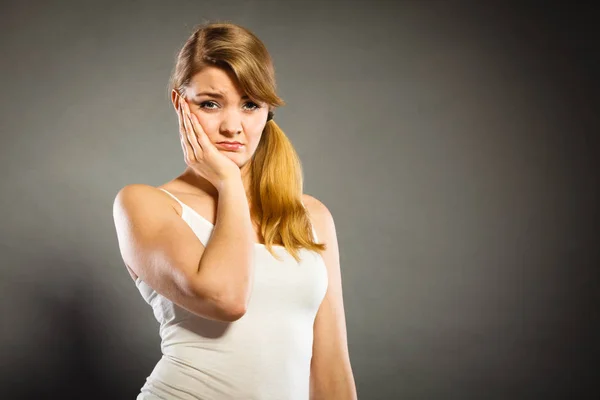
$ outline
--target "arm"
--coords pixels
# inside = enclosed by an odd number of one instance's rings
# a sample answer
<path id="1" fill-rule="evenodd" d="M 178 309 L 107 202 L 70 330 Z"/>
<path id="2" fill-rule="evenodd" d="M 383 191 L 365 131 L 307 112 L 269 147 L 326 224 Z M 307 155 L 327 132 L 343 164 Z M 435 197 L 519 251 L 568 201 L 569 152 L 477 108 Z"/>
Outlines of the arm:
<path id="1" fill-rule="evenodd" d="M 310 400 L 340 400 L 357 399 L 357 394 L 348 351 L 346 326 L 342 292 L 342 284 L 339 257 L 339 251 L 334 221 L 328 209 L 318 200 L 307 196 L 307 204 L 319 241 L 324 242 L 328 247 L 322 254 L 328 273 L 328 289 L 316 316 L 314 326 L 314 336 L 310 378 Z"/>
<path id="2" fill-rule="evenodd" d="M 231 321 L 238 319 L 244 314 L 250 291 L 248 283 L 253 270 L 252 246 L 250 217 L 244 190 L 241 184 L 225 187 L 219 197 L 219 207 L 213 235 L 205 248 L 190 228 L 171 205 L 171 201 L 167 194 L 150 186 L 138 184 L 128 185 L 119 191 L 113 205 L 113 215 L 122 257 L 126 265 L 157 292 L 182 307 L 200 316 L 214 320 Z"/>
<path id="3" fill-rule="evenodd" d="M 254 248 L 253 229 L 246 192 L 241 180 L 236 179 L 219 189 L 217 210 L 215 226 L 210 239 L 200 261 L 197 281 L 201 286 L 200 291 L 209 293 L 216 288 L 226 301 L 238 308 L 234 313 L 244 315 L 250 299 L 253 273 L 254 269 Z"/>

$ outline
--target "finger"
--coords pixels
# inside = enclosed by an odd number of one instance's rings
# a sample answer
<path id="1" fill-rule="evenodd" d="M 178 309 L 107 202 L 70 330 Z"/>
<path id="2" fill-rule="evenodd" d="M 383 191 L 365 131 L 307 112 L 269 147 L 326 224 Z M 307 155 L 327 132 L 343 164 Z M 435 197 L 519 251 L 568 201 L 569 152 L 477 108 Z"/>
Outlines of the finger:
<path id="1" fill-rule="evenodd" d="M 204 151 L 208 150 L 212 144 L 208 138 L 201 125 L 199 120 L 195 114 L 190 113 L 190 117 L 192 125 L 197 136 L 197 139 L 201 147 Z"/>
<path id="2" fill-rule="evenodd" d="M 180 140 L 184 155 L 186 161 L 192 162 L 195 157 L 190 143 L 188 138 L 187 131 L 185 125 L 185 116 L 182 104 L 184 101 L 180 96 L 179 102 L 178 113 L 179 126 Z"/>
<path id="3" fill-rule="evenodd" d="M 205 153 L 214 149 L 216 152 L 216 149 L 201 126 L 200 122 L 196 115 L 189 110 L 189 106 L 186 102 L 185 106 L 195 134 L 197 140 L 203 152 Z"/>
<path id="4" fill-rule="evenodd" d="M 203 154 L 202 149 L 197 139 L 197 135 L 195 132 L 190 119 L 190 112 L 186 102 L 184 100 L 184 123 L 186 130 L 186 136 L 188 141 L 197 160 L 201 159 Z"/>
<path id="5" fill-rule="evenodd" d="M 192 128 L 194 135 L 190 135 L 190 140 L 192 143 L 198 143 L 203 154 L 210 150 L 212 144 L 208 138 L 201 125 L 199 120 L 195 114 L 191 112 L 187 103 L 186 102 L 185 106 L 187 118 Z"/>

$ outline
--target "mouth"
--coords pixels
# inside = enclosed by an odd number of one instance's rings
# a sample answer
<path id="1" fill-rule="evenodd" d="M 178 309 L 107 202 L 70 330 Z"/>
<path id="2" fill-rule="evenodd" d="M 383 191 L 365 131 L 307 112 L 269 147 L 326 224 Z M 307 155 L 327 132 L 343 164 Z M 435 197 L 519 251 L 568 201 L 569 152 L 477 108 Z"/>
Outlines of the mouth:
<path id="1" fill-rule="evenodd" d="M 225 150 L 234 151 L 241 149 L 244 145 L 238 142 L 218 142 L 216 145 L 221 148 Z"/>

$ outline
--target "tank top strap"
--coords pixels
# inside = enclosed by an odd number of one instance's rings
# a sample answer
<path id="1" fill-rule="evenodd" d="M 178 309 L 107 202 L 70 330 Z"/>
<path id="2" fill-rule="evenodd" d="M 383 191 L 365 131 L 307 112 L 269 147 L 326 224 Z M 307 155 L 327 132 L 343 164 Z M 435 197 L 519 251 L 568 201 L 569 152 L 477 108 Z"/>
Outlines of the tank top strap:
<path id="1" fill-rule="evenodd" d="M 159 188 L 162 191 L 168 194 L 180 204 L 182 208 L 182 212 L 181 217 L 190 227 L 194 232 L 202 244 L 206 247 L 210 238 L 213 229 L 213 225 L 207 220 L 199 214 L 193 209 L 185 204 L 174 195 L 165 189 Z"/>
<path id="2" fill-rule="evenodd" d="M 182 209 L 186 209 L 186 205 L 175 196 L 171 193 L 165 189 L 161 188 L 158 189 L 162 191 L 169 195 L 174 199 L 181 205 Z M 318 242 L 318 237 L 313 225 L 309 218 L 309 223 L 310 223 L 313 235 L 314 242 Z M 306 207 L 303 202 L 302 203 L 306 210 Z"/>
<path id="3" fill-rule="evenodd" d="M 180 204 L 182 208 L 185 208 L 185 206 L 183 202 L 178 199 L 178 198 L 168 191 L 162 188 L 160 188 L 158 189 L 166 193 L 174 199 Z"/>

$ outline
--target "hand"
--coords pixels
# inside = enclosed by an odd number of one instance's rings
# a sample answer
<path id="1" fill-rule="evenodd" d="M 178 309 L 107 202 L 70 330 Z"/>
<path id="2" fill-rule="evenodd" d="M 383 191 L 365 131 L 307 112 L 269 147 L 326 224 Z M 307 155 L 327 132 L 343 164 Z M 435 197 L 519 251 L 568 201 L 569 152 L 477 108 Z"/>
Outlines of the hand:
<path id="1" fill-rule="evenodd" d="M 190 167 L 198 174 L 206 179 L 210 182 L 219 190 L 224 182 L 233 179 L 241 179 L 241 175 L 240 168 L 230 159 L 219 151 L 210 141 L 196 116 L 190 112 L 189 107 L 185 99 L 180 96 L 179 101 L 178 114 L 180 138 L 185 159 L 186 164 Z"/>

